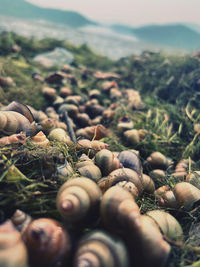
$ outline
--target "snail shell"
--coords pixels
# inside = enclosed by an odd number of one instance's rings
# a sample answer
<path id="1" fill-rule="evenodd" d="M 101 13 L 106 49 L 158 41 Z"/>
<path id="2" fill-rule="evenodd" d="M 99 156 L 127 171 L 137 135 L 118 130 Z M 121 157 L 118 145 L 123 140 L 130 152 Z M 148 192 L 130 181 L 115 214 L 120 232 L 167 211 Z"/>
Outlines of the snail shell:
<path id="1" fill-rule="evenodd" d="M 81 96 L 79 95 L 75 95 L 71 96 L 67 96 L 65 99 L 65 103 L 70 104 L 72 104 L 78 106 L 83 100 Z"/>
<path id="2" fill-rule="evenodd" d="M 74 263 L 74 267 L 84 266 L 97 267 L 101 266 L 102 267 L 129 267 L 129 258 L 126 247 L 120 239 L 116 238 L 110 234 L 106 232 L 96 230 L 91 232 L 82 238 L 79 242 L 78 247 L 75 254 Z"/>
<path id="3" fill-rule="evenodd" d="M 72 143 L 71 139 L 70 138 L 65 130 L 61 128 L 56 128 L 52 130 L 51 130 L 48 136 L 49 140 L 55 141 L 54 140 L 66 143 L 67 145 L 71 145 Z"/>
<path id="4" fill-rule="evenodd" d="M 58 210 L 63 218 L 68 222 L 77 222 L 85 219 L 88 215 L 93 213 L 98 206 L 101 196 L 101 192 L 98 186 L 95 182 L 88 178 L 84 177 L 76 178 L 69 180 L 63 184 L 58 192 L 56 201 Z"/>
<path id="5" fill-rule="evenodd" d="M 102 106 L 98 104 L 94 104 L 94 101 L 92 101 L 94 100 L 98 100 L 97 99 L 93 99 L 93 100 L 87 102 L 85 105 L 85 111 L 89 116 L 92 120 L 93 119 L 98 116 L 102 115 L 102 114 L 104 110 L 104 106 Z"/>
<path id="6" fill-rule="evenodd" d="M 84 150 L 85 153 L 88 152 L 90 157 L 93 157 L 99 150 L 106 149 L 108 148 L 108 144 L 105 143 L 97 140 L 91 141 L 87 139 L 81 139 L 83 140 L 79 140 L 77 144 L 77 150 Z"/>
<path id="7" fill-rule="evenodd" d="M 161 184 L 166 183 L 166 176 L 165 171 L 164 171 L 160 169 L 156 169 L 152 170 L 149 174 L 149 175 L 155 183 L 160 185 Z"/>
<path id="8" fill-rule="evenodd" d="M 134 125 L 132 120 L 127 116 L 122 116 L 124 117 L 121 117 L 117 126 L 118 131 L 120 134 L 127 130 L 129 130 L 133 129 Z"/>
<path id="9" fill-rule="evenodd" d="M 72 104 L 63 104 L 59 107 L 58 112 L 59 113 L 63 113 L 67 111 L 69 116 L 72 118 L 76 118 L 78 114 L 78 107 L 76 105 Z"/>
<path id="10" fill-rule="evenodd" d="M 153 152 L 147 159 L 147 164 L 153 169 L 161 169 L 166 170 L 172 162 L 171 160 L 165 157 L 162 153 L 158 152 Z"/>
<path id="11" fill-rule="evenodd" d="M 63 98 L 60 96 L 56 96 L 55 101 L 54 99 L 53 105 L 55 108 L 58 107 L 64 103 L 64 98 Z"/>
<path id="12" fill-rule="evenodd" d="M 171 208 L 175 208 L 176 209 L 180 207 L 180 204 L 178 203 L 176 198 L 173 192 L 174 191 L 168 190 L 165 192 L 164 192 L 162 196 L 158 201 L 159 206 Z"/>
<path id="13" fill-rule="evenodd" d="M 169 185 L 165 185 L 158 188 L 158 189 L 154 191 L 154 193 L 155 197 L 159 198 L 162 197 L 165 192 L 170 190 L 170 189 Z"/>
<path id="14" fill-rule="evenodd" d="M 35 135 L 32 139 L 32 143 L 35 145 L 44 147 L 48 146 L 50 142 L 49 141 L 46 136 L 41 130 L 40 132 Z"/>
<path id="15" fill-rule="evenodd" d="M 96 182 L 101 179 L 102 176 L 101 173 L 100 169 L 94 164 L 88 164 L 88 165 L 80 167 L 79 169 L 78 167 L 78 171 L 80 175 L 88 178 L 91 179 Z"/>
<path id="16" fill-rule="evenodd" d="M 6 145 L 17 142 L 20 143 L 25 143 L 26 141 L 26 136 L 24 132 L 22 132 L 18 134 L 12 134 L 14 135 L 7 136 L 0 138 L 0 145 Z"/>
<path id="17" fill-rule="evenodd" d="M 12 102 L 2 110 L 7 111 L 14 111 L 19 113 L 26 117 L 29 121 L 31 124 L 35 119 L 31 111 L 28 106 L 25 105 L 16 101 L 12 101 Z"/>
<path id="18" fill-rule="evenodd" d="M 80 127 L 85 127 L 89 125 L 90 125 L 90 120 L 89 116 L 85 113 L 79 113 L 76 118 L 75 121 L 76 125 L 78 125 Z"/>
<path id="19" fill-rule="evenodd" d="M 123 167 L 131 169 L 137 172 L 137 173 L 142 180 L 142 165 L 140 160 L 138 156 L 134 152 L 130 151 L 123 151 L 119 153 L 118 158 Z"/>
<path id="20" fill-rule="evenodd" d="M 43 95 L 47 98 L 51 100 L 55 100 L 56 99 L 56 95 L 57 93 L 55 89 L 50 87 L 44 87 L 42 90 Z"/>
<path id="21" fill-rule="evenodd" d="M 36 127 L 34 122 L 31 124 L 29 120 L 26 117 L 19 113 L 14 111 L 0 111 L 0 132 L 2 132 L 9 135 L 21 132 L 22 131 L 24 132 L 29 136 L 34 134 L 36 130 Z"/>
<path id="22" fill-rule="evenodd" d="M 143 174 L 143 188 L 144 192 L 146 192 L 150 194 L 153 194 L 155 190 L 155 186 L 154 182 L 151 178 L 151 177 L 145 174 Z"/>
<path id="23" fill-rule="evenodd" d="M 98 140 L 102 138 L 103 138 L 109 134 L 109 131 L 102 125 L 98 125 L 96 126 L 90 126 L 83 128 L 80 129 L 76 131 L 76 135 L 79 136 L 81 136 L 87 139 L 91 140 L 93 139 Z"/>
<path id="24" fill-rule="evenodd" d="M 72 167 L 70 163 L 66 161 L 65 162 L 63 165 L 57 167 L 56 172 L 56 173 L 60 179 L 64 179 L 65 180 L 71 176 L 72 176 L 74 172 Z"/>
<path id="25" fill-rule="evenodd" d="M 67 127 L 65 123 L 61 122 L 56 119 L 49 118 L 47 119 L 46 119 L 40 122 L 40 126 L 41 126 L 43 131 L 50 131 L 55 128 L 64 128 L 62 129 L 67 130 Z"/>
<path id="26" fill-rule="evenodd" d="M 95 163 L 101 170 L 103 176 L 106 176 L 112 171 L 119 168 L 120 166 L 120 162 L 118 158 L 116 157 L 115 157 L 114 153 L 109 150 L 105 149 L 102 150 L 96 153 L 95 158 Z"/>
<path id="27" fill-rule="evenodd" d="M 119 182 L 115 185 L 118 186 L 119 186 L 123 188 L 132 194 L 132 195 L 136 200 L 139 196 L 139 192 L 135 184 L 131 182 L 127 181 L 123 181 Z M 103 193 L 104 192 L 106 191 L 106 180 L 103 186 L 103 181 L 101 181 L 101 183 L 99 185 Z"/>
<path id="28" fill-rule="evenodd" d="M 186 181 L 190 183 L 199 189 L 200 189 L 200 171 L 195 171 L 191 173 L 186 176 Z"/>
<path id="29" fill-rule="evenodd" d="M 72 94 L 72 90 L 70 88 L 66 87 L 62 87 L 61 86 L 60 91 L 59 93 L 61 97 L 66 97 Z"/>
<path id="30" fill-rule="evenodd" d="M 117 186 L 113 186 L 106 191 L 103 196 L 102 199 L 100 206 L 100 212 L 102 220 L 106 227 L 107 227 L 112 231 L 122 234 L 123 234 L 126 228 L 127 231 L 129 227 L 132 227 L 133 220 L 138 220 L 139 217 L 140 219 L 140 212 L 139 208 L 134 200 L 133 196 L 127 191 L 121 187 Z M 115 227 L 113 227 L 113 222 L 115 222 Z"/>
<path id="31" fill-rule="evenodd" d="M 29 256 L 29 259 L 31 266 L 60 266 L 59 263 L 66 261 L 66 258 L 69 256 L 71 248 L 70 239 L 68 233 L 64 229 L 60 223 L 52 219 L 44 218 L 39 218 L 41 219 L 34 220 L 26 227 L 22 234 L 22 238 L 27 248 Z"/>
<path id="32" fill-rule="evenodd" d="M 28 260 L 26 248 L 22 240 L 21 239 L 21 234 L 16 230 L 11 221 L 6 221 L 4 224 L 0 225 L 0 266 L 4 267 L 8 266 L 9 267 L 17 267 L 15 266 L 22 267 L 28 267 Z"/>
<path id="33" fill-rule="evenodd" d="M 159 210 L 157 210 L 147 211 L 146 215 L 150 216 L 158 225 L 161 230 L 161 232 L 169 238 L 169 239 L 179 241 L 183 239 L 183 233 L 181 225 L 179 223 L 173 216 L 166 212 Z"/>
<path id="34" fill-rule="evenodd" d="M 20 232 L 24 230 L 22 229 L 26 229 L 25 228 L 32 220 L 31 216 L 30 216 L 24 212 L 18 209 L 17 209 L 11 218 L 11 220 L 14 225 Z"/>
<path id="35" fill-rule="evenodd" d="M 106 190 L 111 187 L 115 185 L 119 182 L 123 181 L 127 181 L 132 183 L 137 187 L 139 195 L 142 193 L 143 189 L 143 184 L 140 178 L 137 173 L 133 170 L 128 168 L 120 168 L 115 170 L 110 173 L 106 180 L 105 185 Z"/>
<path id="36" fill-rule="evenodd" d="M 134 129 L 130 129 L 132 130 L 128 130 L 124 132 L 124 135 L 126 139 L 128 142 L 129 143 L 134 146 L 138 145 L 140 142 L 140 138 L 138 130 Z"/>
<path id="37" fill-rule="evenodd" d="M 101 93 L 98 89 L 94 89 L 89 92 L 89 97 L 90 99 L 97 98 L 98 99 L 101 95 Z"/>
<path id="38" fill-rule="evenodd" d="M 176 184 L 173 190 L 174 196 L 175 194 L 176 199 L 180 206 L 182 206 L 187 210 L 188 210 L 192 209 L 195 204 L 195 203 L 200 202 L 200 191 L 198 188 L 191 184 L 186 182 L 183 182 Z"/>
<path id="39" fill-rule="evenodd" d="M 89 158 L 86 154 L 82 154 L 80 158 L 79 159 L 79 160 L 76 164 L 76 168 L 78 169 L 85 166 L 90 165 L 94 165 L 94 161 Z"/>

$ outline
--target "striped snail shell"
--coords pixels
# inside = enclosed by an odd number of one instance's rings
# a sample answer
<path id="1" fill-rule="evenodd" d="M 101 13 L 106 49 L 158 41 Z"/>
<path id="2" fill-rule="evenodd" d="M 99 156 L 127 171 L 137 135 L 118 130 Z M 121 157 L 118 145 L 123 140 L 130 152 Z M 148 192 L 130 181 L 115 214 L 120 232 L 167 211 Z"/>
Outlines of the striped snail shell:
<path id="1" fill-rule="evenodd" d="M 175 208 L 176 209 L 180 207 L 180 205 L 177 200 L 173 192 L 174 191 L 168 190 L 167 191 L 163 193 L 161 198 L 159 198 L 158 202 L 159 206 L 171 208 Z"/>
<path id="2" fill-rule="evenodd" d="M 186 176 L 186 181 L 190 183 L 199 189 L 200 189 L 200 171 L 195 171 L 191 173 Z"/>
<path id="3" fill-rule="evenodd" d="M 25 228 L 32 220 L 31 216 L 30 216 L 24 212 L 18 209 L 17 209 L 11 218 L 11 220 L 14 225 L 20 232 L 24 230 L 22 229 L 26 229 Z"/>
<path id="4" fill-rule="evenodd" d="M 31 111 L 28 106 L 27 106 L 24 104 L 20 103 L 16 101 L 12 101 L 12 102 L 2 110 L 7 111 L 14 111 L 19 113 L 26 117 L 29 121 L 31 124 L 35 119 Z"/>
<path id="5" fill-rule="evenodd" d="M 46 136 L 41 130 L 40 132 L 35 135 L 32 139 L 32 143 L 37 146 L 41 146 L 44 147 L 48 146 L 50 142 L 49 141 Z"/>
<path id="6" fill-rule="evenodd" d="M 84 267 L 88 266 L 93 267 L 100 267 L 98 266 L 105 267 L 129 267 L 129 258 L 127 250 L 125 246 L 121 240 L 111 235 L 110 233 L 96 230 L 97 231 L 92 231 L 88 234 L 83 237 L 79 242 L 78 247 L 75 254 L 73 267 L 78 267 L 82 266 Z"/>
<path id="7" fill-rule="evenodd" d="M 146 192 L 150 194 L 153 194 L 155 190 L 155 186 L 154 182 L 151 178 L 151 177 L 145 174 L 143 174 L 143 188 L 144 192 Z"/>
<path id="8" fill-rule="evenodd" d="M 200 202 L 200 191 L 198 188 L 191 184 L 186 182 L 181 182 L 177 184 L 176 184 L 174 188 L 173 187 L 173 192 L 177 201 L 178 202 L 180 206 L 182 206 L 187 210 L 191 210 L 195 204 L 195 203 Z"/>
<path id="9" fill-rule="evenodd" d="M 101 179 L 102 176 L 101 171 L 94 163 L 93 164 L 89 164 L 78 168 L 78 173 L 82 176 L 86 177 L 96 182 Z"/>
<path id="10" fill-rule="evenodd" d="M 123 151 L 119 153 L 118 158 L 120 161 L 120 162 L 124 168 L 128 168 L 133 170 L 136 171 L 139 176 L 142 180 L 142 165 L 140 160 L 138 156 L 134 152 L 130 151 Z"/>
<path id="11" fill-rule="evenodd" d="M 54 128 L 56 129 L 52 129 L 49 134 L 48 136 L 49 140 L 54 141 L 58 141 L 66 143 L 67 145 L 71 145 L 72 143 L 72 142 L 69 136 L 65 130 L 61 128 Z"/>
<path id="12" fill-rule="evenodd" d="M 6 221 L 4 224 L 0 225 L 0 266 L 5 267 L 28 267 L 28 260 L 26 248 L 21 238 L 21 234 L 18 232 L 14 226 L 11 221 Z"/>
<path id="13" fill-rule="evenodd" d="M 34 134 L 36 130 L 36 126 L 34 122 L 32 123 L 30 123 L 30 122 L 26 117 L 19 113 L 14 111 L 0 111 L 0 132 L 2 132 L 8 135 L 9 135 L 21 132 L 21 131 L 25 132 L 27 136 L 30 136 Z"/>
<path id="14" fill-rule="evenodd" d="M 140 212 L 139 208 L 134 200 L 133 196 L 126 190 L 121 187 L 117 186 L 113 186 L 106 191 L 103 196 L 102 199 L 100 206 L 100 212 L 102 220 L 106 227 L 110 229 L 110 230 L 118 233 L 123 234 L 125 229 L 127 230 L 132 227 L 133 220 L 137 221 L 140 216 Z M 115 227 L 113 227 L 113 226 L 113 221 L 115 225 Z"/>
<path id="15" fill-rule="evenodd" d="M 20 132 L 19 134 L 14 134 L 9 136 L 5 136 L 1 138 L 0 139 L 0 145 L 6 145 L 17 142 L 18 143 L 25 143 L 26 141 L 26 136 L 24 132 Z"/>
<path id="16" fill-rule="evenodd" d="M 181 226 L 177 220 L 170 214 L 164 211 L 160 210 L 153 210 L 147 212 L 146 215 L 150 216 L 158 225 L 161 230 L 162 234 L 166 235 L 169 239 L 173 240 L 180 241 L 183 239 L 183 231 Z"/>
<path id="17" fill-rule="evenodd" d="M 120 168 L 115 170 L 110 173 L 106 180 L 105 185 L 106 190 L 111 187 L 115 185 L 119 182 L 123 181 L 127 181 L 133 183 L 137 188 L 139 195 L 142 193 L 143 189 L 143 184 L 140 178 L 137 173 L 133 170 L 128 168 Z"/>
<path id="18" fill-rule="evenodd" d="M 95 158 L 95 163 L 101 170 L 103 176 L 106 176 L 112 171 L 119 168 L 120 166 L 120 162 L 118 158 L 116 157 L 115 157 L 114 153 L 109 150 L 105 149 L 102 150 L 96 153 Z"/>
<path id="19" fill-rule="evenodd" d="M 58 192 L 56 201 L 58 210 L 61 215 L 65 221 L 70 222 L 78 222 L 84 220 L 98 208 L 99 203 L 101 196 L 101 192 L 98 186 L 95 182 L 88 178 L 84 177 L 71 179 L 64 183 L 61 187 Z"/>
<path id="20" fill-rule="evenodd" d="M 29 261 L 31 266 L 42 266 L 40 267 L 47 266 L 59 266 L 64 263 L 69 256 L 71 248 L 71 245 L 69 236 L 60 223 L 52 219 L 45 218 L 41 218 L 32 221 L 25 229 L 22 233 L 22 238 L 27 248 L 29 257 Z"/>

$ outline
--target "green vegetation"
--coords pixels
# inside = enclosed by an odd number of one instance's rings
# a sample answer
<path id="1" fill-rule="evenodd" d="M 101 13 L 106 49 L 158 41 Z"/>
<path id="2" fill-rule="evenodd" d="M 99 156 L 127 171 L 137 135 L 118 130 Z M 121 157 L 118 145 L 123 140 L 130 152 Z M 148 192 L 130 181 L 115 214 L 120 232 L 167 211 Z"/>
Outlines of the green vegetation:
<path id="1" fill-rule="evenodd" d="M 12 78 L 16 86 L 0 87 L 0 104 L 7 104 L 14 100 L 30 105 L 37 109 L 44 109 L 49 103 L 44 97 L 41 92 L 42 87 L 48 85 L 32 79 L 31 74 L 38 71 L 44 79 L 50 71 L 54 71 L 58 69 L 46 69 L 38 65 L 33 61 L 33 57 L 39 53 L 51 50 L 59 46 L 67 49 L 74 54 L 75 60 L 73 64 L 74 68 L 74 74 L 78 82 L 70 87 L 74 94 L 79 94 L 83 96 L 93 89 L 100 89 L 103 82 L 98 80 L 91 74 L 82 77 L 80 70 L 83 65 L 87 69 L 114 72 L 120 75 L 122 79 L 118 80 L 119 89 L 133 88 L 139 91 L 145 107 L 139 111 L 127 108 L 128 102 L 124 99 L 118 99 L 116 113 L 111 121 L 104 120 L 104 124 L 112 130 L 112 134 L 101 141 L 108 143 L 112 151 L 119 151 L 133 149 L 139 150 L 142 163 L 153 151 L 159 151 L 171 158 L 175 163 L 184 158 L 188 158 L 196 161 L 191 170 L 199 170 L 200 164 L 200 148 L 199 131 L 194 130 L 194 126 L 200 123 L 199 91 L 200 87 L 199 77 L 200 71 L 200 62 L 197 57 L 187 56 L 172 56 L 159 53 L 144 52 L 140 57 L 134 57 L 124 58 L 115 62 L 95 54 L 85 45 L 76 48 L 67 42 L 50 39 L 46 39 L 39 41 L 18 36 L 12 33 L 1 33 L 0 38 L 0 76 Z M 55 199 L 58 189 L 63 182 L 55 173 L 57 166 L 63 164 L 63 156 L 74 166 L 79 156 L 74 145 L 68 146 L 60 142 L 52 142 L 49 148 L 35 147 L 29 139 L 25 144 L 12 144 L 0 148 L 0 183 L 1 187 L 0 198 L 0 222 L 11 216 L 17 207 L 30 214 L 35 218 L 43 216 L 61 219 L 55 207 Z M 147 134 L 144 140 L 134 147 L 127 143 L 117 130 L 117 123 L 122 115 L 128 115 L 134 123 L 134 129 L 147 129 Z M 174 242 L 169 266 L 173 267 L 190 265 L 199 259 L 199 255 Z M 199 207 L 190 212 L 168 209 L 176 217 L 184 228 L 184 234 L 188 238 L 190 228 L 198 222 L 199 218 Z M 158 208 L 155 197 L 143 195 L 138 202 L 142 213 L 153 209 Z M 13 164 L 25 175 L 14 181 L 7 176 Z M 99 102 L 107 108 L 112 102 L 106 93 L 102 92 Z M 11 48 L 15 43 L 21 47 L 21 51 L 13 53 Z M 168 185 L 173 186 L 176 181 L 169 174 Z M 60 90 L 60 85 L 55 85 L 56 90 Z"/>

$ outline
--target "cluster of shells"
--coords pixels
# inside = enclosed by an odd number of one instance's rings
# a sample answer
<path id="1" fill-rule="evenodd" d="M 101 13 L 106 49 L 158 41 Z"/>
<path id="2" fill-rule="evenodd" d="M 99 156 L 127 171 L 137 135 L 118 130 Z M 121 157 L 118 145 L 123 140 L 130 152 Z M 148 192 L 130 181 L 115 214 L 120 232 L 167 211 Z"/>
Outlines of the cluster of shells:
<path id="1" fill-rule="evenodd" d="M 110 73 L 101 73 L 97 72 L 92 74 L 97 79 L 103 80 L 100 89 L 91 90 L 88 96 L 84 97 L 74 94 L 70 88 L 60 86 L 59 92 L 51 87 L 43 87 L 43 94 L 52 103 L 44 111 L 36 110 L 32 107 L 14 101 L 0 110 L 0 131 L 3 136 L 0 140 L 0 145 L 4 146 L 16 142 L 24 143 L 29 139 L 35 146 L 50 147 L 52 141 L 58 141 L 66 144 L 70 150 L 71 145 L 79 152 L 79 160 L 73 165 L 65 159 L 65 163 L 56 168 L 56 175 L 63 180 L 63 184 L 57 192 L 56 205 L 61 218 L 59 222 L 50 218 L 34 219 L 20 210 L 16 211 L 10 219 L 0 226 L 0 266 L 24 266 L 67 266 L 71 264 L 75 267 L 126 267 L 167 266 L 170 260 L 171 246 L 172 242 L 184 243 L 184 237 L 182 228 L 177 219 L 168 212 L 164 211 L 162 207 L 191 211 L 200 201 L 200 175 L 198 171 L 191 173 L 189 170 L 190 160 L 184 159 L 179 162 L 175 166 L 171 159 L 157 151 L 150 154 L 142 164 L 139 154 L 136 150 L 118 151 L 111 151 L 108 144 L 100 140 L 107 136 L 112 136 L 112 131 L 103 125 L 103 121 L 112 121 L 119 102 L 122 98 L 126 100 L 130 109 L 141 109 L 143 105 L 139 93 L 132 89 L 120 90 L 117 81 L 120 77 Z M 127 116 L 122 116 L 119 121 L 117 127 L 119 134 L 125 138 L 133 148 L 146 137 L 146 129 L 135 130 L 132 120 Z M 158 209 L 141 214 L 137 201 L 148 194 L 157 200 Z M 65 67 L 63 71 L 47 77 L 46 81 L 50 84 L 68 77 L 74 82 L 71 67 Z M 106 108 L 98 102 L 103 92 L 111 99 L 112 103 Z M 170 175 L 177 179 L 176 185 L 171 189 L 167 182 Z M 75 232 L 87 232 L 77 239 Z"/>

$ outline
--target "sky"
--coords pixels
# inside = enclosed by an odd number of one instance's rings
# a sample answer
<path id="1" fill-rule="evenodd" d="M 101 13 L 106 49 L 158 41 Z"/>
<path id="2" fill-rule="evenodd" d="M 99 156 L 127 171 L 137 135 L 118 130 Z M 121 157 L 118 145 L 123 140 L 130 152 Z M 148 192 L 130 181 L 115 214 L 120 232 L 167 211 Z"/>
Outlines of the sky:
<path id="1" fill-rule="evenodd" d="M 108 24 L 113 23 L 119 23 L 134 26 L 139 26 L 149 24 L 157 24 L 172 23 L 187 22 L 200 24 L 200 0 L 27 0 L 27 1 L 44 7 L 48 7 L 69 10 L 77 11 L 84 15 L 88 18 L 95 21 L 104 23 Z"/>

